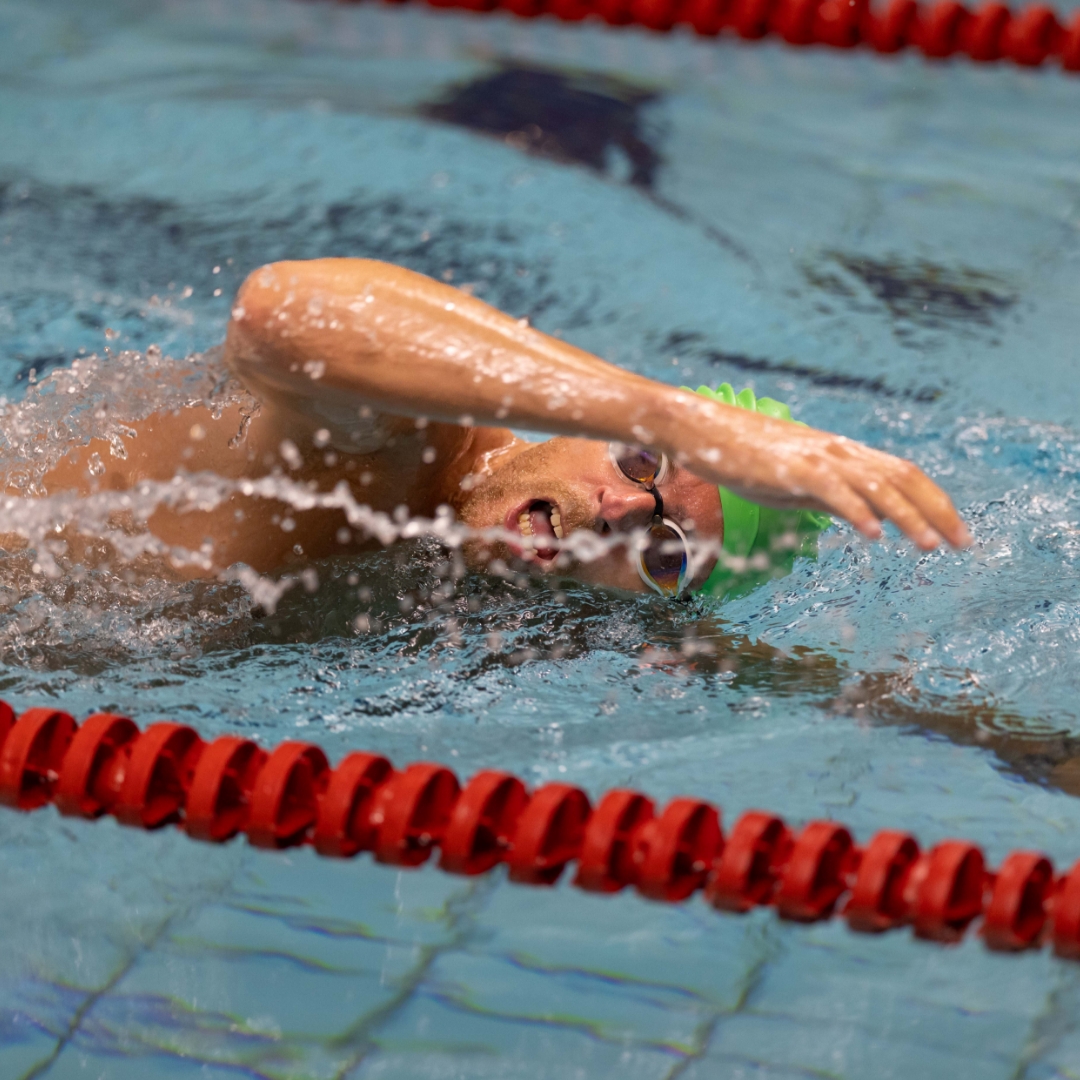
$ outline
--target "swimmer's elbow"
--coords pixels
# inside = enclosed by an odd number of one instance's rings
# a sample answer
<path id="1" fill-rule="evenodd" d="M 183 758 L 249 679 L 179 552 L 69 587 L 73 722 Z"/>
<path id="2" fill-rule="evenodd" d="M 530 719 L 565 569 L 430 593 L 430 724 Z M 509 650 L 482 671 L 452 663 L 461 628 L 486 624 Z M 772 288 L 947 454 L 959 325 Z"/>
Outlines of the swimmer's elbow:
<path id="1" fill-rule="evenodd" d="M 337 297 L 353 296 L 373 285 L 385 282 L 403 272 L 401 268 L 377 260 L 348 258 L 326 258 L 300 261 L 283 261 L 267 264 L 251 272 L 238 291 L 231 311 L 230 338 L 239 334 L 250 340 L 259 341 L 281 337 L 283 330 L 297 330 L 296 323 L 317 322 L 323 304 Z"/>
<path id="2" fill-rule="evenodd" d="M 279 379 L 274 370 L 284 373 L 285 381 L 312 359 L 330 361 L 335 354 L 346 353 L 354 363 L 364 356 L 378 351 L 365 318 L 358 318 L 354 300 L 359 294 L 385 291 L 381 287 L 407 271 L 377 260 L 328 258 L 302 261 L 284 261 L 267 264 L 253 271 L 241 285 L 234 300 L 225 341 L 225 362 L 252 389 L 266 391 L 265 380 Z"/>

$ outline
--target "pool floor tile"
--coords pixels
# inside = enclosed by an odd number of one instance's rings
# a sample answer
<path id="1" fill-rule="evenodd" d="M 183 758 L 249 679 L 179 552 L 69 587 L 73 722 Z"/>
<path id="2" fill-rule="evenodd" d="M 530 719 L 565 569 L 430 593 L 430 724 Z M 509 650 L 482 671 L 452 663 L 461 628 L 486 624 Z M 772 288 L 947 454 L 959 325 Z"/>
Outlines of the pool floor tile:
<path id="1" fill-rule="evenodd" d="M 773 948 L 770 912 L 756 912 L 745 918 L 715 912 L 698 897 L 680 906 L 651 903 L 630 890 L 613 896 L 584 893 L 565 884 L 553 889 L 533 889 L 507 884 L 500 887 L 477 917 L 477 934 L 484 936 L 486 950 L 519 959 L 524 966 L 585 971 L 631 982 L 637 981 L 682 992 L 689 1001 L 700 999 L 718 1008 L 731 1007 L 741 999 L 747 979 Z"/>
<path id="2" fill-rule="evenodd" d="M 935 1054 L 980 1062 L 986 1073 L 1007 1075 L 1020 1057 L 1039 1016 L 1047 1009 L 1058 962 L 1045 952 L 1019 955 L 991 954 L 973 935 L 959 946 L 946 948 L 912 939 L 907 929 L 890 935 L 857 935 L 836 922 L 810 927 L 777 925 L 776 933 L 784 948 L 764 970 L 748 1002 L 749 1011 L 778 1023 L 785 1021 L 835 1032 L 836 1041 L 894 1047 L 894 1055 Z"/>
<path id="3" fill-rule="evenodd" d="M 468 1013 L 529 1022 L 551 1023 L 588 1032 L 609 1041 L 693 1050 L 697 1030 L 707 1010 L 706 1003 L 671 988 L 627 981 L 582 970 L 530 969 L 507 958 L 454 952 L 438 957 L 424 981 L 423 992 L 441 997 L 447 1006 Z"/>
<path id="4" fill-rule="evenodd" d="M 90 1052 L 74 1045 L 66 1047 L 48 1071 L 41 1075 L 41 1080 L 256 1080 L 258 1073 L 227 1067 L 220 1067 L 208 1062 L 162 1053 L 150 1053 L 127 1056 Z"/>
<path id="5" fill-rule="evenodd" d="M 145 956 L 95 1008 L 86 1020 L 119 1040 L 147 1029 L 175 1030 L 179 1043 L 189 1045 L 196 1054 L 202 1041 L 235 1040 L 286 1042 L 295 1039 L 317 1041 L 331 1038 L 363 1014 L 379 1007 L 396 994 L 395 981 L 382 979 L 378 972 L 341 974 L 282 954 L 217 955 L 210 953 L 176 954 L 164 949 Z"/>
<path id="6" fill-rule="evenodd" d="M 1015 1074 L 1015 1063 L 991 1052 L 987 1054 L 973 1031 L 963 1040 L 954 1038 L 951 1045 L 924 1042 L 914 1030 L 909 1039 L 879 1036 L 872 1027 L 841 1021 L 832 1023 L 781 1014 L 763 1014 L 747 1011 L 721 1019 L 700 1065 L 705 1076 L 704 1063 L 715 1059 L 719 1062 L 755 1062 L 764 1067 L 803 1072 L 809 1076 L 824 1076 L 858 1080 L 913 1080 L 919 1078 L 938 1080 L 1010 1080 Z"/>
<path id="7" fill-rule="evenodd" d="M 0 1077 L 13 1080 L 24 1075 L 36 1066 L 48 1060 L 56 1050 L 58 1039 L 55 1035 L 31 1023 L 24 1017 L 11 1017 L 0 1014 Z"/>
<path id="8" fill-rule="evenodd" d="M 317 918 L 294 914 L 280 915 L 265 909 L 251 910 L 225 903 L 217 903 L 201 908 L 192 919 L 176 925 L 162 946 L 174 955 L 200 955 L 242 958 L 251 955 L 278 956 L 295 960 L 310 969 L 323 968 L 329 973 L 390 975 L 414 962 L 418 946 L 402 941 L 373 939 L 337 926 L 332 930 L 325 930 Z"/>
<path id="9" fill-rule="evenodd" d="M 246 874 L 237 880 L 231 902 L 331 931 L 342 930 L 402 941 L 435 944 L 446 941 L 454 934 L 447 920 L 457 902 L 469 896 L 477 887 L 472 881 L 439 872 L 434 866 L 406 869 L 379 865 L 367 854 L 348 860 L 319 858 L 310 848 L 277 853 L 252 852 L 245 865 Z"/>
<path id="10" fill-rule="evenodd" d="M 528 1022 L 518 1019 L 464 1012 L 424 992 L 413 997 L 377 1034 L 377 1046 L 364 1059 L 348 1080 L 531 1080 L 599 1080 L 613 1076 L 623 1080 L 662 1080 L 680 1060 L 681 1055 L 616 1039 L 609 1041 L 555 1021 Z"/>

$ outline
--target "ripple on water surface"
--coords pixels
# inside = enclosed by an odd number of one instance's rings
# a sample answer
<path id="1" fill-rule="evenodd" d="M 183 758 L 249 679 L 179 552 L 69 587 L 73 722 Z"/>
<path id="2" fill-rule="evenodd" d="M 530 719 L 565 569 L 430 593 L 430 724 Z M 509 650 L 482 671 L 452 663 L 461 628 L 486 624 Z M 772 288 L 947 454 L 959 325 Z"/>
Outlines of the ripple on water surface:
<path id="1" fill-rule="evenodd" d="M 1074 204 L 1076 82 L 1051 73 L 717 41 L 404 7 L 264 2 L 117 5 L 7 2 L 0 16 L 6 87 L 0 99 L 0 378 L 12 396 L 0 417 L 0 470 L 22 496 L 69 440 L 112 435 L 121 449 L 128 423 L 160 407 L 255 407 L 222 372 L 217 354 L 232 293 L 249 269 L 275 258 L 357 254 L 392 260 L 458 285 L 634 370 L 679 383 L 731 381 L 791 402 L 798 417 L 912 457 L 952 493 L 976 532 L 973 552 L 919 555 L 894 537 L 870 547 L 837 525 L 791 575 L 716 609 L 468 573 L 435 537 L 319 563 L 290 582 L 194 580 L 147 570 L 155 552 L 118 531 L 84 567 L 44 543 L 56 522 L 104 533 L 118 504 L 53 494 L 5 511 L 42 549 L 0 555 L 0 694 L 20 706 L 53 701 L 81 716 L 99 708 L 192 721 L 203 735 L 242 730 L 270 746 L 287 737 L 453 764 L 462 778 L 487 765 L 600 790 L 630 784 L 658 797 L 693 792 L 723 805 L 726 823 L 750 805 L 850 822 L 860 840 L 882 826 L 908 826 L 924 841 L 971 835 L 996 862 L 1008 848 L 1045 848 L 1061 866 L 1075 859 L 1080 781 L 1074 657 L 1078 630 Z M 203 848 L 173 830 L 145 834 L 44 814 L 0 814 L 0 1073 L 4 1076 L 352 1077 L 973 1077 L 1064 1075 L 1076 1062 L 1077 974 L 1045 955 L 994 957 L 974 940 L 946 953 L 898 935 L 865 939 L 833 926 L 786 927 L 762 911 L 740 921 L 705 908 L 478 881 L 229 845 Z M 124 508 L 138 517 L 170 495 L 150 486 Z M 206 476 L 186 489 L 206 500 L 223 490 Z"/>

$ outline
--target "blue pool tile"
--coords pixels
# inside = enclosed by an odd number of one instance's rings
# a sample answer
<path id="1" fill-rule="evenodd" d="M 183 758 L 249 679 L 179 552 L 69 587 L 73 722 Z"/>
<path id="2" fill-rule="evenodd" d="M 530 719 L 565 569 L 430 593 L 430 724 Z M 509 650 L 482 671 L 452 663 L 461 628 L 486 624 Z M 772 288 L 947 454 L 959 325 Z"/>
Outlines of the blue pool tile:
<path id="1" fill-rule="evenodd" d="M 708 1010 L 707 1005 L 672 988 L 638 983 L 584 970 L 558 970 L 530 968 L 506 958 L 455 952 L 440 956 L 423 982 L 423 993 L 440 997 L 447 1006 L 464 1012 L 539 1023 L 549 1023 L 589 1032 L 609 1042 L 627 1041 L 684 1052 L 693 1049 L 696 1032 Z"/>
<path id="2" fill-rule="evenodd" d="M 290 1076 L 296 1068 L 311 1076 L 333 1075 L 345 1058 L 332 1045 L 334 1037 L 351 1026 L 358 1016 L 382 1008 L 397 995 L 397 985 L 377 974 L 334 974 L 281 955 L 176 955 L 164 950 L 147 957 L 115 990 L 98 1001 L 83 1022 L 76 1042 L 82 1047 L 101 1052 L 140 1056 L 160 1051 L 221 1064 L 249 1067 L 273 1076 Z"/>
<path id="3" fill-rule="evenodd" d="M 835 1071 L 839 1075 L 868 1076 L 875 1061 L 889 1063 L 887 1076 L 1011 1077 L 1028 1046 L 1035 1023 L 1047 1007 L 1056 961 L 1045 955 L 1012 956 L 989 953 L 974 939 L 952 950 L 910 940 L 905 932 L 885 937 L 854 935 L 837 923 L 810 928 L 778 925 L 775 932 L 781 947 L 775 959 L 765 967 L 743 1010 L 720 1021 L 709 1052 L 765 1060 L 786 1066 Z"/>
<path id="4" fill-rule="evenodd" d="M 253 1069 L 222 1067 L 194 1058 L 162 1053 L 147 1053 L 130 1056 L 96 1053 L 73 1045 L 65 1048 L 51 1067 L 41 1075 L 43 1080 L 249 1080 L 264 1080 L 265 1075 Z M 314 1080 L 314 1074 L 307 1074 Z"/>
<path id="5" fill-rule="evenodd" d="M 452 924 L 456 905 L 464 903 L 477 887 L 475 883 L 438 872 L 433 865 L 407 869 L 379 865 L 366 854 L 350 860 L 321 859 L 310 848 L 275 853 L 249 852 L 245 877 L 238 879 L 230 903 L 314 931 L 353 933 L 413 944 L 437 944 L 453 936 Z"/>
<path id="6" fill-rule="evenodd" d="M 1015 1075 L 1015 1063 L 982 1051 L 977 1038 L 953 1041 L 952 1045 L 926 1045 L 915 1035 L 908 1041 L 879 1037 L 860 1025 L 842 1022 L 831 1023 L 782 1015 L 766 1015 L 750 1011 L 722 1019 L 698 1068 L 700 1077 L 709 1076 L 711 1064 L 715 1061 L 719 1070 L 732 1070 L 740 1064 L 756 1063 L 762 1076 L 797 1074 L 858 1080 L 905 1080 L 913 1076 L 945 1080 L 1004 1080 Z"/>
<path id="7" fill-rule="evenodd" d="M 657 988 L 657 993 L 683 994 L 688 1010 L 705 1003 L 727 1008 L 741 998 L 748 977 L 771 947 L 761 933 L 771 917 L 761 911 L 745 919 L 717 913 L 698 899 L 676 906 L 647 901 L 631 890 L 615 895 L 585 894 L 565 883 L 554 889 L 535 889 L 509 884 L 500 887 L 478 917 L 478 927 L 485 936 L 484 949 L 519 961 L 524 969 L 588 972 L 622 982 Z"/>
<path id="8" fill-rule="evenodd" d="M 459 1010 L 436 997 L 420 993 L 377 1033 L 377 1044 L 369 1050 L 349 1080 L 541 1080 L 588 1080 L 616 1076 L 630 1080 L 663 1080 L 682 1057 L 629 1039 L 608 1041 L 556 1021 L 532 1022 Z"/>
<path id="9" fill-rule="evenodd" d="M 331 931 L 319 924 L 260 908 L 256 910 L 228 904 L 216 904 L 203 907 L 194 918 L 176 927 L 169 937 L 166 947 L 176 956 L 219 956 L 223 961 L 261 956 L 293 960 L 304 969 L 344 975 L 377 973 L 392 979 L 396 968 L 393 958 L 415 952 L 415 945 L 406 941 L 374 938 L 355 931 L 350 933 L 338 924 Z"/>
<path id="10" fill-rule="evenodd" d="M 59 1034 L 43 1028 L 39 1019 L 0 1011 L 0 1076 L 15 1078 L 27 1074 L 34 1068 L 48 1062 L 56 1051 L 59 1043 Z"/>

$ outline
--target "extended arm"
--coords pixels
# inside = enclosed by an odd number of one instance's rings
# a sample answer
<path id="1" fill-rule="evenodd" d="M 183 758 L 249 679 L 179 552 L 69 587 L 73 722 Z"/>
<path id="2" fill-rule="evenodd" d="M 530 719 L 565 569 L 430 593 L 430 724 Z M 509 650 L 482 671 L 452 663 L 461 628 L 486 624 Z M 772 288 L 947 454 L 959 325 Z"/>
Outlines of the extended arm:
<path id="1" fill-rule="evenodd" d="M 922 548 L 934 547 L 942 536 L 958 547 L 971 541 L 949 498 L 914 465 L 844 438 L 729 407 L 625 371 L 539 331 L 454 288 L 402 268 L 368 260 L 328 259 L 274 264 L 253 273 L 238 293 L 227 340 L 227 359 L 244 381 L 274 404 L 307 417 L 343 439 L 357 414 L 375 411 L 466 425 L 507 425 L 531 430 L 647 444 L 660 448 L 700 476 L 768 505 L 819 508 L 845 517 L 867 536 L 879 536 L 881 519 L 891 519 Z"/>

